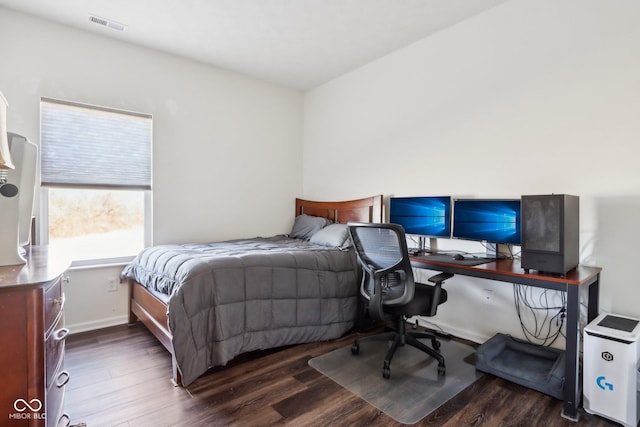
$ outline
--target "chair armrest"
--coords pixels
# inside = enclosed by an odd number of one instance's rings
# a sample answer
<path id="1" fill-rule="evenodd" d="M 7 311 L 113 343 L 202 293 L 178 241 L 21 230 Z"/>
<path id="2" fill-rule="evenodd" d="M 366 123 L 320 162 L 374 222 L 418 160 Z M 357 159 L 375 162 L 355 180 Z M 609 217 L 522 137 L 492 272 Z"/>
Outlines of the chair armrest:
<path id="1" fill-rule="evenodd" d="M 427 314 L 425 315 L 430 317 L 435 316 L 440 301 L 442 288 L 441 287 L 441 282 L 437 282 L 433 287 L 433 294 L 432 298 L 431 305 Z"/>
<path id="2" fill-rule="evenodd" d="M 432 276 L 427 280 L 429 281 L 438 284 L 442 283 L 443 281 L 453 277 L 453 274 L 449 273 L 443 273 L 445 272 Z"/>
<path id="3" fill-rule="evenodd" d="M 378 320 L 384 320 L 384 313 L 382 305 L 382 296 L 381 281 L 379 277 L 377 278 L 372 278 L 373 282 L 373 293 L 370 294 L 367 309 L 371 318 Z"/>
<path id="4" fill-rule="evenodd" d="M 450 273 L 441 273 L 436 275 L 429 278 L 428 281 L 435 283 L 433 291 L 433 296 L 429 312 L 426 316 L 436 316 L 437 308 L 440 303 L 442 287 L 442 283 L 454 275 Z"/>

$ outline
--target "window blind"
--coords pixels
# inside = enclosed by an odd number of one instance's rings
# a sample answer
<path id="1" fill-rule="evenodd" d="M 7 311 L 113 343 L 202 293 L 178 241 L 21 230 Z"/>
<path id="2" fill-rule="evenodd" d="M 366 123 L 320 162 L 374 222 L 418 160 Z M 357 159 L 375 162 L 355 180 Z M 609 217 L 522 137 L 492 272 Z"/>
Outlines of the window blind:
<path id="1" fill-rule="evenodd" d="M 148 114 L 136 113 L 41 97 L 41 185 L 86 188 L 140 189 L 151 190 L 151 162 L 152 116 Z"/>

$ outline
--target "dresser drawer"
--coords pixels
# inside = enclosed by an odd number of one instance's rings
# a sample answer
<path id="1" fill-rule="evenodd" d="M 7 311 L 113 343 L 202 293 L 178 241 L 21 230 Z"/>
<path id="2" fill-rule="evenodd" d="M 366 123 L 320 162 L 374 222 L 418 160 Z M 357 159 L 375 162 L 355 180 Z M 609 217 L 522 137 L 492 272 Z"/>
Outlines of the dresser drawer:
<path id="1" fill-rule="evenodd" d="M 62 282 L 59 277 L 50 287 L 45 290 L 44 299 L 44 307 L 45 333 L 48 333 L 56 318 L 63 308 L 64 300 L 64 296 L 62 288 Z"/>
<path id="2" fill-rule="evenodd" d="M 46 415 L 47 425 L 55 426 L 59 424 L 58 422 L 63 416 L 62 411 L 63 407 L 64 393 L 65 386 L 70 377 L 69 373 L 66 371 L 61 371 L 56 374 L 51 388 L 46 392 Z"/>
<path id="3" fill-rule="evenodd" d="M 64 327 L 64 313 L 62 312 L 52 331 L 47 338 L 45 345 L 45 378 L 46 376 L 45 386 L 47 391 L 51 386 L 59 369 L 61 369 L 62 363 L 64 357 L 65 343 L 66 337 L 70 331 Z"/>

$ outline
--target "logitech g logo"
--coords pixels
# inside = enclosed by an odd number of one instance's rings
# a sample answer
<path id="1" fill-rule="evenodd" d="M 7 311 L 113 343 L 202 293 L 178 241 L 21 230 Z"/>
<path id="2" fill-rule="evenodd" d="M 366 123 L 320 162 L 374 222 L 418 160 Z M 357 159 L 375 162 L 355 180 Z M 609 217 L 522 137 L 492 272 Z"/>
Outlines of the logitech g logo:
<path id="1" fill-rule="evenodd" d="M 614 357 L 610 352 L 606 351 L 604 352 L 602 352 L 601 356 L 603 360 L 608 361 L 608 362 L 613 361 Z"/>
<path id="2" fill-rule="evenodd" d="M 42 402 L 36 398 L 32 399 L 28 402 L 24 399 L 19 398 L 14 403 L 14 409 L 19 412 L 23 412 L 29 408 L 32 412 L 39 412 L 42 407 Z"/>
<path id="3" fill-rule="evenodd" d="M 597 385 L 600 389 L 605 390 L 613 391 L 614 387 L 613 384 L 609 383 L 610 382 L 605 382 L 606 380 L 605 376 L 599 376 L 596 380 Z"/>

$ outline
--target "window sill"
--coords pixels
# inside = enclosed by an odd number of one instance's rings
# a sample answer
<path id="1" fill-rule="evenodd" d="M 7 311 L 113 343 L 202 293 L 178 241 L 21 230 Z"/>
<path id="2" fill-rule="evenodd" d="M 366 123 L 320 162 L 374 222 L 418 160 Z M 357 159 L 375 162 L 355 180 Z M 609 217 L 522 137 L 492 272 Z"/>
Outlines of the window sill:
<path id="1" fill-rule="evenodd" d="M 134 256 L 127 257 L 123 257 L 106 259 L 84 260 L 76 260 L 71 262 L 70 270 L 80 270 L 100 268 L 123 267 L 127 265 L 130 261 L 134 259 Z"/>

